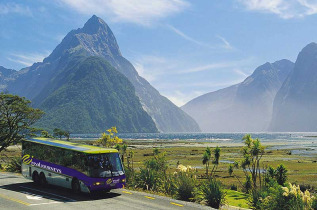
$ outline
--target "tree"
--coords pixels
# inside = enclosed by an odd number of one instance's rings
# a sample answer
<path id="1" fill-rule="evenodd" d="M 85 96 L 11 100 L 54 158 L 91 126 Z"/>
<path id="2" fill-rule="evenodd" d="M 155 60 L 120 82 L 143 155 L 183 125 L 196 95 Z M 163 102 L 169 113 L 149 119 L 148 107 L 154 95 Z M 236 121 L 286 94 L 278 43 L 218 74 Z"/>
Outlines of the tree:
<path id="1" fill-rule="evenodd" d="M 101 139 L 100 137 L 96 142 L 98 144 L 100 144 L 107 147 L 111 147 L 116 145 L 117 144 L 121 144 L 123 142 L 122 139 L 117 136 L 116 137 L 117 131 L 116 127 L 109 128 L 111 129 L 105 130 L 109 133 L 102 133 Z"/>
<path id="2" fill-rule="evenodd" d="M 206 164 L 206 176 L 208 176 L 209 163 L 211 158 L 211 151 L 209 147 L 207 147 L 203 155 L 202 162 L 205 166 Z"/>
<path id="3" fill-rule="evenodd" d="M 243 157 L 244 159 L 242 160 L 241 167 L 242 167 L 245 174 L 247 177 L 249 172 L 251 174 L 251 178 L 254 189 L 258 188 L 257 187 L 257 181 L 259 181 L 260 182 L 260 186 L 261 188 L 261 180 L 260 165 L 260 161 L 264 153 L 264 148 L 261 144 L 260 140 L 258 139 L 252 139 L 250 134 L 246 134 L 243 138 L 245 145 L 247 145 L 242 148 Z"/>
<path id="4" fill-rule="evenodd" d="M 20 96 L 15 95 L 0 93 L 0 152 L 12 144 L 16 144 L 22 139 L 29 135 L 31 130 L 32 130 L 31 125 L 35 123 L 39 119 L 40 119 L 44 112 L 38 109 L 35 109 L 30 106 L 31 101 L 27 100 L 23 97 L 18 97 Z"/>
<path id="5" fill-rule="evenodd" d="M 64 134 L 63 134 L 66 138 L 68 142 L 70 138 L 70 132 L 68 131 L 64 131 Z"/>
<path id="6" fill-rule="evenodd" d="M 56 137 L 57 137 L 61 139 L 64 134 L 64 131 L 58 128 L 55 128 L 53 131 L 53 136 Z"/>
<path id="7" fill-rule="evenodd" d="M 41 132 L 41 136 L 45 138 L 50 138 L 51 137 L 49 133 L 47 133 L 49 132 L 44 130 L 42 131 Z"/>

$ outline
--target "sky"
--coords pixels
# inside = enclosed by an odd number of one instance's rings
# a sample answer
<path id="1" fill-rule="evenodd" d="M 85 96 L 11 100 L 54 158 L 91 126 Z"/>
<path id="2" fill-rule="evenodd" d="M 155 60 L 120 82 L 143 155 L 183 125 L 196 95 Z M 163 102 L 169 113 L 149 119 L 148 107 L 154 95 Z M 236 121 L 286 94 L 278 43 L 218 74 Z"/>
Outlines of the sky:
<path id="1" fill-rule="evenodd" d="M 267 62 L 272 62 L 282 59 L 288 59 L 294 62 L 301 49 L 311 42 L 317 42 L 317 0 L 145 0 L 5 0 L 0 0 L 0 66 L 12 69 L 18 70 L 41 61 L 51 53 L 69 31 L 83 27 L 84 23 L 94 14 L 103 19 L 111 28 L 116 38 L 123 56 L 133 64 L 140 75 L 149 81 L 160 93 L 168 98 L 179 107 L 196 97 L 241 82 L 253 72 L 255 68 Z"/>

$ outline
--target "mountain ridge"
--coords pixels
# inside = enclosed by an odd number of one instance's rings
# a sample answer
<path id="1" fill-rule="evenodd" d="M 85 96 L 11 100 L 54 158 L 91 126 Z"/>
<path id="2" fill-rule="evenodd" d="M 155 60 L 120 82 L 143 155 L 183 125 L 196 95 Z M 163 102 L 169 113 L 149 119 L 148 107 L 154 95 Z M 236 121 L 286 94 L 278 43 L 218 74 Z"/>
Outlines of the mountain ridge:
<path id="1" fill-rule="evenodd" d="M 237 84 L 214 92 L 208 93 L 203 96 L 197 97 L 183 106 L 182 109 L 192 116 L 197 121 L 204 132 L 258 132 L 266 130 L 271 119 L 272 106 L 275 95 L 278 90 L 291 69 L 293 68 L 293 62 L 283 59 L 272 63 L 268 62 L 256 68 L 253 73 L 242 82 Z M 202 115 L 199 110 L 206 110 Z"/>

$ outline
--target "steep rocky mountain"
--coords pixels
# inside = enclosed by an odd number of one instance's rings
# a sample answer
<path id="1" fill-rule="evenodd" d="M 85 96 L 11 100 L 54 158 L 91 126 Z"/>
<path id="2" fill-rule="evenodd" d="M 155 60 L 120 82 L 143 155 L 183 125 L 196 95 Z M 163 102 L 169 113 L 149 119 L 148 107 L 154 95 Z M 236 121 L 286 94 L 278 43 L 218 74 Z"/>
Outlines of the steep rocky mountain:
<path id="1" fill-rule="evenodd" d="M 311 43 L 301 50 L 297 58 L 294 68 L 287 78 L 278 92 L 274 101 L 274 107 L 272 121 L 270 126 L 270 130 L 275 131 L 281 131 L 285 132 L 290 131 L 317 131 L 317 114 L 316 110 L 317 106 L 317 43 Z"/>
<path id="2" fill-rule="evenodd" d="M 252 132 L 266 131 L 271 119 L 272 110 L 274 97 L 289 73 L 292 69 L 294 64 L 290 61 L 286 60 L 281 60 L 273 63 L 266 63 L 256 68 L 252 75 L 245 79 L 242 83 L 197 97 L 183 106 L 182 109 L 195 119 L 198 123 L 203 132 Z"/>
<path id="3" fill-rule="evenodd" d="M 117 70 L 127 77 L 133 85 L 135 89 L 135 93 L 139 98 L 143 108 L 151 117 L 160 131 L 167 132 L 191 132 L 200 131 L 197 123 L 188 115 L 163 96 L 143 78 L 139 76 L 132 64 L 122 56 L 115 38 L 111 30 L 105 22 L 96 16 L 92 16 L 86 23 L 83 28 L 72 30 L 43 62 L 33 64 L 32 66 L 19 71 L 18 75 L 15 79 L 8 82 L 6 86 L 9 91 L 26 97 L 33 101 L 35 106 L 41 107 L 47 97 L 55 91 L 67 81 L 62 78 L 58 80 L 54 80 L 58 75 L 62 75 L 78 64 L 84 57 L 95 56 L 103 58 L 108 62 Z"/>
<path id="4" fill-rule="evenodd" d="M 70 131 L 73 133 L 96 133 L 104 131 L 104 129 L 116 125 L 121 132 L 157 132 L 155 124 L 149 115 L 143 109 L 132 85 L 127 78 L 115 69 L 104 59 L 100 57 L 83 57 L 79 62 L 64 72 L 51 79 L 50 83 L 55 84 L 54 90 L 50 90 L 51 93 L 40 103 L 40 108 L 47 113 L 36 125 L 37 126 L 52 130 L 55 128 L 62 128 Z"/>

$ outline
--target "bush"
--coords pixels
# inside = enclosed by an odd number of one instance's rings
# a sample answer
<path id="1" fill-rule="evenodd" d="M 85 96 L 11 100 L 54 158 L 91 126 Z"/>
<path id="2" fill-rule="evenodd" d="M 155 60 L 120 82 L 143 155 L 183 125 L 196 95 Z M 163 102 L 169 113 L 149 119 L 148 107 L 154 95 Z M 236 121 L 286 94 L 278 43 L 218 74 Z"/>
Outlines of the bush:
<path id="1" fill-rule="evenodd" d="M 154 170 L 152 169 L 144 168 L 146 169 L 142 168 L 141 167 L 140 172 L 136 178 L 137 187 L 147 190 L 156 191 L 160 185 L 161 182 L 159 174 Z"/>
<path id="2" fill-rule="evenodd" d="M 189 174 L 181 172 L 178 175 L 177 179 L 176 188 L 176 198 L 181 200 L 188 201 L 193 201 L 194 199 L 195 184 L 196 180 Z"/>
<path id="3" fill-rule="evenodd" d="M 237 185 L 233 184 L 230 186 L 231 191 L 232 190 L 237 191 Z"/>
<path id="4" fill-rule="evenodd" d="M 21 157 L 13 157 L 7 165 L 6 164 L 5 170 L 9 172 L 16 172 L 21 173 Z"/>
<path id="5" fill-rule="evenodd" d="M 167 175 L 165 179 L 162 182 L 161 191 L 166 194 L 171 195 L 171 196 L 176 194 L 176 191 L 177 189 L 175 177 L 169 174 L 170 175 Z"/>
<path id="6" fill-rule="evenodd" d="M 315 197 L 315 198 L 312 202 L 311 208 L 314 210 L 317 210 L 317 197 Z"/>
<path id="7" fill-rule="evenodd" d="M 283 185 L 284 185 L 284 184 L 287 180 L 287 173 L 288 171 L 283 164 L 281 164 L 276 168 L 275 173 L 276 179 L 278 183 L 278 184 Z"/>
<path id="8" fill-rule="evenodd" d="M 275 181 L 271 181 L 268 187 L 263 188 L 261 191 L 253 191 L 251 195 L 251 199 L 250 204 L 253 209 L 278 210 L 282 209 L 285 210 L 299 210 L 310 209 L 312 208 L 313 198 L 310 194 L 308 190 L 303 193 L 300 189 L 299 186 L 288 184 L 287 187 L 283 187 Z"/>
<path id="9" fill-rule="evenodd" d="M 225 203 L 225 195 L 226 195 L 223 189 L 222 188 L 221 183 L 216 181 L 216 180 L 211 178 L 209 180 L 202 184 L 202 188 L 201 189 L 203 193 L 204 197 L 207 202 L 207 205 L 214 208 L 218 208 Z"/>

